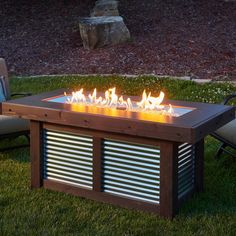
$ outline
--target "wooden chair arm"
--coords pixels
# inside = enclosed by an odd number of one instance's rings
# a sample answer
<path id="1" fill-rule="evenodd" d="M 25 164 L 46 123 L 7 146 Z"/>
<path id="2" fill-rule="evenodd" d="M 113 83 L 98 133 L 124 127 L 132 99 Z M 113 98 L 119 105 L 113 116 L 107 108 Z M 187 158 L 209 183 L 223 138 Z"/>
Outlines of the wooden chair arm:
<path id="1" fill-rule="evenodd" d="M 11 97 L 18 96 L 30 96 L 33 94 L 29 92 L 18 92 L 20 93 L 15 93 L 11 94 Z"/>

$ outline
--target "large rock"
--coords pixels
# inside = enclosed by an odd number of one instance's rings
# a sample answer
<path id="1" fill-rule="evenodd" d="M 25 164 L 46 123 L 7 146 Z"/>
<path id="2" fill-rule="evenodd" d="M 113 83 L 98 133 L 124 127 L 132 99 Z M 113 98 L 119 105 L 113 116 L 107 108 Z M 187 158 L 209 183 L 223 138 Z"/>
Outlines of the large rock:
<path id="1" fill-rule="evenodd" d="M 91 15 L 92 17 L 101 16 L 119 16 L 118 5 L 118 1 L 112 0 L 100 0 L 95 3 L 95 8 L 94 6 L 92 13 L 91 11 Z"/>
<path id="2" fill-rule="evenodd" d="M 79 24 L 80 32 L 83 43 L 84 48 L 88 49 L 92 49 L 106 46 L 107 45 L 112 45 L 129 41 L 130 39 L 130 33 L 124 22 L 122 17 L 118 16 L 112 17 L 102 16 L 104 17 L 95 17 L 81 18 Z"/>

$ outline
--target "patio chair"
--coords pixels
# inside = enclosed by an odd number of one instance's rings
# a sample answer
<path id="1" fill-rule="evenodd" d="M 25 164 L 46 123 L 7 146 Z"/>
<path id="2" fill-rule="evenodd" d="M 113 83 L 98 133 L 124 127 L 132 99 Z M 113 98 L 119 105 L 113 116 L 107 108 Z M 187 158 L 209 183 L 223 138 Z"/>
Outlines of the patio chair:
<path id="1" fill-rule="evenodd" d="M 229 154 L 234 157 L 236 157 L 236 154 L 231 151 L 228 149 L 225 148 L 230 147 L 236 150 L 236 119 L 235 119 L 224 126 L 217 130 L 213 133 L 211 135 L 215 138 L 222 142 L 221 143 L 219 148 L 216 154 L 215 158 L 217 158 L 224 152 L 228 153 Z M 236 98 L 236 93 L 235 93 L 226 97 L 223 103 L 224 105 L 228 104 L 228 103 L 231 99 Z"/>
<path id="2" fill-rule="evenodd" d="M 17 148 L 29 146 L 29 122 L 26 120 L 2 115 L 1 108 L 1 102 L 8 100 L 15 96 L 23 96 L 32 95 L 29 93 L 20 93 L 10 94 L 9 81 L 7 69 L 5 61 L 3 58 L 0 58 L 0 140 L 14 138 L 21 136 L 25 136 L 27 139 L 27 144 L 17 145 L 9 147 L 6 147 L 0 148 L 0 152 L 8 150 L 15 148 Z"/>

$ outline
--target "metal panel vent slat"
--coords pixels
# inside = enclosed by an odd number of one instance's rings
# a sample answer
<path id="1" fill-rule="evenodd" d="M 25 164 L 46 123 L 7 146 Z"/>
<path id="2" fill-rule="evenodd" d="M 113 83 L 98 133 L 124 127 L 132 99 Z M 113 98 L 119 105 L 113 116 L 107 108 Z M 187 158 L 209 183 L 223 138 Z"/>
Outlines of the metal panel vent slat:
<path id="1" fill-rule="evenodd" d="M 158 204 L 160 197 L 160 151 L 159 147 L 151 146 L 146 145 L 115 140 L 105 139 L 103 142 L 103 191 L 112 194 L 133 199 L 136 200 L 140 200 L 152 203 Z"/>
<path id="2" fill-rule="evenodd" d="M 185 143 L 179 146 L 178 155 L 178 198 L 180 198 L 191 191 L 194 187 L 194 176 L 195 162 L 194 164 L 195 154 L 194 145 L 190 145 L 190 144 Z"/>
<path id="3" fill-rule="evenodd" d="M 92 189 L 93 179 L 92 175 L 93 171 L 92 163 L 93 149 L 93 141 L 92 137 L 70 133 L 51 130 L 43 129 L 43 146 L 44 168 L 44 179 L 47 179 L 59 181 L 63 183 L 72 184 L 81 187 Z"/>

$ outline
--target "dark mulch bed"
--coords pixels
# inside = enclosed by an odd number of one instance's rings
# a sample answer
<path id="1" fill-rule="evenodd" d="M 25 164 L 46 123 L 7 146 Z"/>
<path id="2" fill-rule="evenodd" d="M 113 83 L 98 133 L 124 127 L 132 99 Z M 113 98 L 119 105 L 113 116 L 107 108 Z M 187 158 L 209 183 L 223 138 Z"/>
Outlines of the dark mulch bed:
<path id="1" fill-rule="evenodd" d="M 90 51 L 83 49 L 80 37 L 76 30 L 79 16 L 87 16 L 95 1 L 89 0 L 78 1 L 72 0 L 29 1 L 25 0 L 0 0 L 0 56 L 6 58 L 12 74 L 23 75 L 73 73 L 125 73 L 129 74 L 148 73 L 175 75 L 190 75 L 206 79 L 227 79 L 236 80 L 236 2 L 227 3 L 222 0 L 133 0 L 120 0 L 120 11 L 125 20 L 133 38 L 132 42 L 126 44 Z"/>

